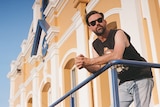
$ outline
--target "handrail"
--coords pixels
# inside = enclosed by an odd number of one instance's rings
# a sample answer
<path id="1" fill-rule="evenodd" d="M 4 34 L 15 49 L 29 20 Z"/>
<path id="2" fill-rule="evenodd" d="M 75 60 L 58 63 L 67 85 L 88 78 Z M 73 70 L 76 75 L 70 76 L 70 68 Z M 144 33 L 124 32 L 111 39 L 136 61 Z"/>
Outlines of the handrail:
<path id="1" fill-rule="evenodd" d="M 51 105 L 50 106 L 50 107 L 54 107 L 59 103 L 69 96 L 82 87 L 92 80 L 98 76 L 102 73 L 109 68 L 114 65 L 121 64 L 123 64 L 133 66 L 141 66 L 155 68 L 160 68 L 160 64 L 152 63 L 145 62 L 141 61 L 127 60 L 115 60 L 111 61 L 107 64 L 104 66 L 99 70 L 91 75 L 86 79 L 75 87 L 68 92 L 63 96 L 56 101 Z"/>

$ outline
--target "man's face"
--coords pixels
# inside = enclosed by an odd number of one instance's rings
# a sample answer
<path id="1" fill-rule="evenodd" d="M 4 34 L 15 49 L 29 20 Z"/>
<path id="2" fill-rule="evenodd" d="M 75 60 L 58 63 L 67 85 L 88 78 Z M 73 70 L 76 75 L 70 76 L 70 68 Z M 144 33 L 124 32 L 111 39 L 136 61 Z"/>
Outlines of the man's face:
<path id="1" fill-rule="evenodd" d="M 99 36 L 103 35 L 106 29 L 106 22 L 102 17 L 100 14 L 95 14 L 91 15 L 88 19 L 89 24 L 90 26 L 89 25 L 90 30 L 91 30 L 98 36 Z"/>

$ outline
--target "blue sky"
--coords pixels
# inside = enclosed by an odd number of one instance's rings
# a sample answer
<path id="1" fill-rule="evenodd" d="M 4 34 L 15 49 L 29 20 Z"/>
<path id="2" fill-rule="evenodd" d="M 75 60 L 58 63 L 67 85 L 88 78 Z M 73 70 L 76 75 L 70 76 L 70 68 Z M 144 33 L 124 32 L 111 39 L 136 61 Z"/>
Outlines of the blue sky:
<path id="1" fill-rule="evenodd" d="M 0 43 L 0 85 L 0 107 L 9 107 L 9 103 L 10 87 L 10 81 L 7 77 L 7 75 L 10 71 L 10 65 L 12 61 L 12 60 L 16 60 L 18 56 L 21 51 L 21 45 L 23 40 L 26 39 L 27 39 L 29 30 L 33 17 L 33 12 L 32 8 L 34 1 L 35 0 L 1 0 L 0 7 L 0 14 L 1 12 L 0 19 L 0 38 L 1 36 Z"/>

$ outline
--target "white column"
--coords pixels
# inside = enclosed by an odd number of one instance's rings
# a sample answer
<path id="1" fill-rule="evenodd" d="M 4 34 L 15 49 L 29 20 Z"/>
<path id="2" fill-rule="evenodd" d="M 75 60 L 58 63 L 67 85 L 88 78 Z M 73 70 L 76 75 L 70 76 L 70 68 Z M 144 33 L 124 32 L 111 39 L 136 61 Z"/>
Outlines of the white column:
<path id="1" fill-rule="evenodd" d="M 60 96 L 58 96 L 60 91 L 59 88 L 59 77 L 58 79 L 59 75 L 59 72 L 58 74 L 59 67 L 58 62 L 59 64 L 58 55 L 58 51 L 55 47 L 53 50 L 53 53 L 51 57 L 52 57 L 51 60 L 51 95 L 52 97 L 51 102 L 53 103 L 60 98 L 58 97 Z"/>
<path id="2" fill-rule="evenodd" d="M 75 15 L 73 20 L 76 28 L 76 35 L 77 41 L 76 39 L 77 47 L 77 52 L 78 56 L 80 54 L 82 54 L 86 56 L 87 53 L 85 52 L 88 52 L 87 48 L 88 44 L 86 44 L 87 38 L 85 34 L 85 30 L 84 25 L 82 21 L 81 17 L 79 13 L 75 13 L 77 14 Z M 79 89 L 78 93 L 79 97 L 78 95 L 79 99 L 78 106 L 81 107 L 90 107 L 89 102 L 90 102 L 89 97 L 90 97 L 89 92 L 90 91 L 88 85 L 85 85 L 85 86 L 80 89 Z M 84 69 L 81 69 L 83 70 L 77 72 L 78 74 L 78 83 L 80 83 L 84 80 L 89 76 L 88 73 L 89 72 Z"/>
<path id="3" fill-rule="evenodd" d="M 25 107 L 25 102 L 26 104 L 25 97 L 26 93 L 24 85 L 22 85 L 20 89 L 22 90 L 20 90 L 21 92 L 20 101 L 21 107 Z"/>
<path id="4" fill-rule="evenodd" d="M 9 103 L 9 107 L 14 107 L 14 100 L 13 102 L 14 96 L 15 85 L 15 81 L 14 77 L 11 77 L 10 82 L 10 96 Z"/>
<path id="5" fill-rule="evenodd" d="M 39 81 L 38 80 L 39 76 L 37 72 L 36 71 L 35 69 L 32 74 L 33 74 L 32 85 L 33 99 L 32 98 L 33 104 L 32 102 L 33 107 L 39 107 L 38 96 L 38 94 L 39 90 L 38 92 L 39 88 L 38 85 Z"/>
<path id="6" fill-rule="evenodd" d="M 131 41 L 137 50 L 141 53 L 143 53 L 143 55 L 147 56 L 146 53 L 145 44 L 145 40 L 143 32 L 143 27 L 142 16 L 142 12 L 140 0 L 121 0 L 122 8 L 121 6 L 120 18 L 121 24 L 121 28 L 127 32 L 131 37 Z"/>

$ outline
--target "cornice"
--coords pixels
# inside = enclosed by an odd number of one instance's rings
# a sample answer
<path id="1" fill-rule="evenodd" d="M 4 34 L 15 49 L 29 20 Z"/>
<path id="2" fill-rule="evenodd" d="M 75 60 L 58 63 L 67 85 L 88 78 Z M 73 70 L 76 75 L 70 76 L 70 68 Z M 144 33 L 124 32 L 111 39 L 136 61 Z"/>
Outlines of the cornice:
<path id="1" fill-rule="evenodd" d="M 13 79 L 14 78 L 15 80 L 15 77 L 16 79 L 18 72 L 19 74 L 18 69 L 21 68 L 21 66 L 22 66 L 20 62 L 18 61 L 13 60 L 10 65 L 11 66 L 11 70 L 10 71 L 7 75 L 8 78 Z"/>
<path id="2" fill-rule="evenodd" d="M 44 12 L 44 15 L 47 16 L 51 14 L 55 11 L 56 7 L 58 4 L 60 0 L 55 0 L 53 1 L 54 0 L 50 1 Z"/>
<path id="3" fill-rule="evenodd" d="M 68 1 L 69 0 L 51 0 L 45 10 L 44 13 L 45 16 L 49 16 L 53 14 L 55 11 L 59 13 L 58 14 L 62 11 Z"/>
<path id="4" fill-rule="evenodd" d="M 59 30 L 60 31 L 58 27 L 54 26 L 52 26 L 48 29 L 46 39 L 48 44 L 57 34 L 58 32 L 59 34 Z"/>
<path id="5" fill-rule="evenodd" d="M 42 55 L 33 55 L 33 56 L 29 58 L 28 62 L 32 64 L 32 65 L 35 64 L 36 61 L 42 61 L 43 59 L 42 60 Z"/>

